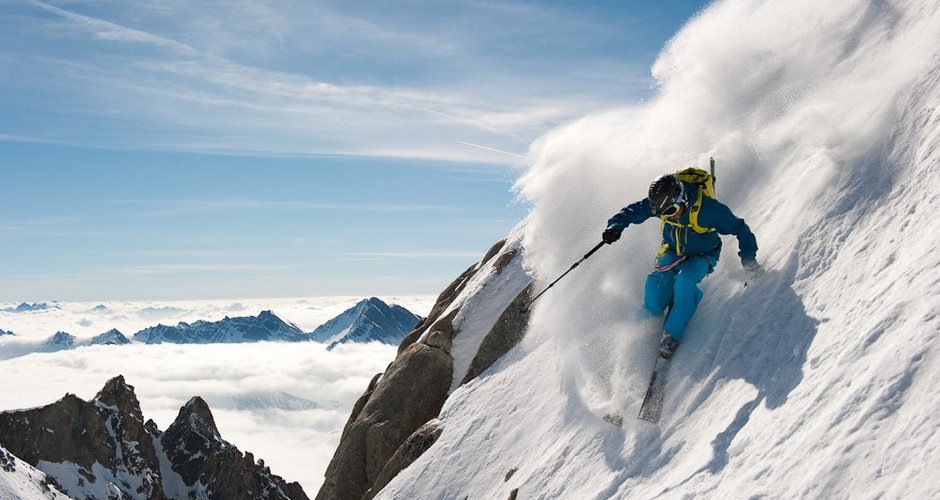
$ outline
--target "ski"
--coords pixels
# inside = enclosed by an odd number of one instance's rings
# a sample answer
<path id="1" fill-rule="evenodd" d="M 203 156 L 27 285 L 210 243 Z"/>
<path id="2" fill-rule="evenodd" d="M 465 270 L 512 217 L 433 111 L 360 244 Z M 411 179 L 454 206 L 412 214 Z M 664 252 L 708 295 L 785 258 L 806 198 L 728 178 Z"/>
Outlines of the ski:
<path id="1" fill-rule="evenodd" d="M 668 366 L 668 360 L 660 355 L 657 355 L 653 370 L 650 379 L 649 385 L 642 404 L 637 418 L 657 425 L 660 420 L 665 392 L 665 373 Z"/>

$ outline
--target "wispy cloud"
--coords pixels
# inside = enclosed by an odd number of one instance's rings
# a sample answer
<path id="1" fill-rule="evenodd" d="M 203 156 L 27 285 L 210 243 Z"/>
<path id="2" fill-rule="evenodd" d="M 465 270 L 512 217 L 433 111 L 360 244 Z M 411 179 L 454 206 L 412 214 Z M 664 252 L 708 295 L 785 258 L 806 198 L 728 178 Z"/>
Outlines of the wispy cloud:
<path id="1" fill-rule="evenodd" d="M 525 150 L 529 142 L 548 128 L 616 101 L 614 82 L 624 76 L 583 77 L 572 71 L 554 71 L 547 62 L 551 54 L 540 54 L 522 66 L 508 53 L 503 60 L 479 36 L 479 30 L 496 21 L 502 37 L 547 35 L 597 28 L 562 10 L 521 4 L 459 3 L 417 8 L 407 16 L 397 7 L 340 5 L 304 2 L 155 5 L 100 2 L 94 10 L 80 4 L 54 5 L 36 0 L 20 2 L 35 9 L 0 21 L 10 28 L 8 36 L 28 41 L 0 63 L 20 84 L 48 91 L 62 104 L 30 100 L 16 112 L 30 124 L 15 133 L 0 131 L 1 140 L 71 142 L 100 147 L 127 147 L 236 154 L 381 156 L 509 165 L 521 159 L 502 152 Z M 61 115 L 55 120 L 43 119 L 40 114 L 51 105 Z M 485 147 L 461 148 L 456 141 Z"/>
<path id="2" fill-rule="evenodd" d="M 172 264 L 155 264 L 125 267 L 117 266 L 85 271 L 89 273 L 102 274 L 143 276 L 148 275 L 158 275 L 172 273 L 224 272 L 241 271 L 264 271 L 294 269 L 290 266 L 267 264 L 223 264 L 201 263 L 176 263 Z"/>
<path id="3" fill-rule="evenodd" d="M 117 203 L 121 203 L 141 205 L 156 205 L 162 207 L 157 209 L 149 209 L 137 211 L 138 215 L 156 216 L 182 214 L 207 213 L 216 213 L 234 211 L 326 211 L 382 213 L 429 212 L 466 213 L 471 211 L 467 209 L 453 206 L 410 204 L 363 204 L 319 203 L 299 201 L 232 200 L 113 200 Z"/>
<path id="4" fill-rule="evenodd" d="M 140 30 L 134 29 L 101 19 L 88 16 L 54 6 L 48 3 L 37 0 L 23 0 L 28 3 L 71 22 L 73 26 L 87 30 L 99 39 L 120 42 L 144 43 L 174 50 L 184 54 L 191 55 L 197 53 L 194 49 L 184 44 Z"/>

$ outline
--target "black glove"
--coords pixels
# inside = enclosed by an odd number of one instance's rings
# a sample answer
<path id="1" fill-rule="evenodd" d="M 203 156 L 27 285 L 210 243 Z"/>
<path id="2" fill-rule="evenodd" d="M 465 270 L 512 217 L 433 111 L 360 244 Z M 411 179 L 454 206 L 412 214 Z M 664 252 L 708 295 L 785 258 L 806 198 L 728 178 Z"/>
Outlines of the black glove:
<path id="1" fill-rule="evenodd" d="M 602 238 L 605 244 L 611 244 L 619 239 L 624 229 L 623 227 L 615 226 L 608 226 L 603 233 Z"/>
<path id="2" fill-rule="evenodd" d="M 753 258 L 742 260 L 742 265 L 745 270 L 750 281 L 756 281 L 762 277 L 765 272 L 764 268 Z"/>

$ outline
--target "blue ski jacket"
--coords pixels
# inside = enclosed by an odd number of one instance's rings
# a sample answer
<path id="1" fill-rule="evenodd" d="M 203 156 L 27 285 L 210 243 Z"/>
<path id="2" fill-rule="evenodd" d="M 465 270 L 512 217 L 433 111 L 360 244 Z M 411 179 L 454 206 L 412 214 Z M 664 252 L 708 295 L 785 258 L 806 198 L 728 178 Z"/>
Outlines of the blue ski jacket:
<path id="1" fill-rule="evenodd" d="M 707 232 L 701 233 L 694 230 L 690 221 L 692 210 L 687 209 L 679 219 L 664 223 L 662 228 L 664 248 L 662 252 L 670 252 L 680 256 L 698 256 L 711 257 L 716 263 L 719 258 L 722 244 L 719 235 L 735 235 L 738 241 L 739 253 L 742 263 L 755 260 L 758 248 L 756 238 L 744 220 L 735 216 L 727 206 L 713 198 L 703 196 L 701 206 L 698 212 L 698 224 L 701 228 L 714 229 Z M 608 227 L 626 228 L 631 224 L 639 224 L 655 216 L 648 198 L 625 207 L 608 221 Z M 699 188 L 693 184 L 682 181 L 685 185 L 685 193 L 697 193 Z M 696 200 L 690 201 L 690 207 Z"/>

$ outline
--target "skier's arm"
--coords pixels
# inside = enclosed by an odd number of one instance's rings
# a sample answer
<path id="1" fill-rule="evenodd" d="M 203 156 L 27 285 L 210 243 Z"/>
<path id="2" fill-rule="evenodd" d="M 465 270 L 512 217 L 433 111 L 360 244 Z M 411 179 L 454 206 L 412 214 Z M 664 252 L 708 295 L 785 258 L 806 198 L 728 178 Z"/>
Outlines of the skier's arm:
<path id="1" fill-rule="evenodd" d="M 630 204 L 615 215 L 608 221 L 608 227 L 616 227 L 621 229 L 625 228 L 631 224 L 638 224 L 643 222 L 653 216 L 651 205 L 648 199 L 643 200 Z"/>
<path id="2" fill-rule="evenodd" d="M 650 202 L 646 199 L 633 203 L 623 209 L 608 221 L 608 226 L 603 233 L 602 238 L 605 243 L 610 244 L 618 240 L 624 229 L 631 224 L 638 224 L 653 216 Z"/>
<path id="3" fill-rule="evenodd" d="M 742 263 L 746 267 L 751 263 L 756 263 L 756 255 L 758 248 L 755 236 L 743 219 L 739 218 L 733 214 L 730 208 L 719 202 L 714 202 L 710 220 L 700 220 L 700 224 L 707 224 L 707 227 L 713 227 L 717 230 L 719 234 L 728 235 L 733 235 L 737 238 L 739 250 L 738 254 L 741 259 Z"/>

